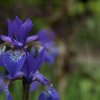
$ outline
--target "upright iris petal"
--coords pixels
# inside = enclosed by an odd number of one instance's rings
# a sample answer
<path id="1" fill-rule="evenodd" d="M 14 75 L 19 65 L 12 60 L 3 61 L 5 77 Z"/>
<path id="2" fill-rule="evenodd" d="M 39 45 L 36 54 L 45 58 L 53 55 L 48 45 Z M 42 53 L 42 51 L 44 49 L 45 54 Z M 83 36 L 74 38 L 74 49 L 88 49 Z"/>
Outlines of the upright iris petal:
<path id="1" fill-rule="evenodd" d="M 25 74 L 26 75 L 24 76 L 29 78 L 31 73 L 32 73 L 34 68 L 33 64 L 34 66 L 33 60 L 33 56 L 31 54 L 27 53 L 26 56 L 26 58 L 24 64 L 22 68 L 22 70 Z"/>
<path id="2" fill-rule="evenodd" d="M 40 67 L 44 61 L 44 49 L 42 48 L 39 53 L 37 57 L 36 58 L 35 57 L 33 61 L 34 63 L 34 68 L 33 73 L 35 73 Z"/>
<path id="3" fill-rule="evenodd" d="M 9 18 L 8 21 L 8 35 L 12 40 L 13 44 L 14 42 L 14 38 L 15 40 L 21 42 L 18 40 L 20 40 L 19 36 L 20 36 L 19 30 L 21 25 L 24 23 L 16 16 L 14 20 L 13 19 L 13 23 Z"/>
<path id="4" fill-rule="evenodd" d="M 51 87 L 48 87 L 48 89 L 44 91 L 39 95 L 38 100 L 59 100 L 59 96 L 55 89 L 54 90 L 53 86 L 49 86 Z"/>
<path id="5" fill-rule="evenodd" d="M 44 49 L 40 49 L 42 50 L 37 54 L 36 53 L 33 57 L 31 54 L 27 53 L 25 62 L 23 66 L 22 71 L 26 74 L 24 76 L 25 82 L 30 84 L 31 82 L 30 91 L 34 91 L 32 90 L 36 89 L 36 87 L 38 87 L 39 83 L 42 83 L 44 85 L 48 83 L 49 82 L 43 75 L 38 72 L 39 67 L 40 67 L 44 60 Z"/>
<path id="6" fill-rule="evenodd" d="M 32 23 L 30 19 L 27 19 L 24 23 L 17 17 L 16 16 L 12 24 L 13 25 L 12 28 L 13 26 L 12 31 L 12 36 L 14 36 L 15 37 L 15 41 L 16 39 L 19 43 L 20 42 L 24 44 L 28 35 L 28 33 L 32 27 Z M 8 28 L 10 31 L 9 27 Z M 9 26 L 9 25 L 8 24 L 8 26 Z M 13 38 L 14 37 L 12 37 L 12 38 Z"/>
<path id="7" fill-rule="evenodd" d="M 11 76 L 12 77 L 14 77 L 15 74 L 20 71 L 24 63 L 26 56 L 25 52 L 21 50 L 11 50 L 7 51 L 7 52 L 3 54 L 2 59 L 4 66 L 7 70 Z"/>
<path id="8" fill-rule="evenodd" d="M 19 34 L 20 40 L 20 42 L 24 44 L 25 44 L 26 40 L 28 36 L 28 33 L 31 29 L 33 25 L 32 24 L 31 20 L 29 19 L 28 19 L 20 26 L 19 31 L 20 36 Z"/>
<path id="9" fill-rule="evenodd" d="M 31 54 L 27 53 L 26 59 L 22 69 L 23 72 L 28 76 L 33 73 L 34 73 L 38 70 L 42 63 L 44 59 L 44 49 L 42 49 L 38 55 L 38 56 L 34 58 Z"/>
<path id="10" fill-rule="evenodd" d="M 11 39 L 16 38 L 14 39 L 18 41 L 19 39 L 19 34 L 20 36 L 19 31 L 20 26 L 24 23 L 16 16 L 14 20 L 13 21 L 12 23 L 10 19 L 8 19 L 8 36 L 12 37 L 11 38 Z"/>

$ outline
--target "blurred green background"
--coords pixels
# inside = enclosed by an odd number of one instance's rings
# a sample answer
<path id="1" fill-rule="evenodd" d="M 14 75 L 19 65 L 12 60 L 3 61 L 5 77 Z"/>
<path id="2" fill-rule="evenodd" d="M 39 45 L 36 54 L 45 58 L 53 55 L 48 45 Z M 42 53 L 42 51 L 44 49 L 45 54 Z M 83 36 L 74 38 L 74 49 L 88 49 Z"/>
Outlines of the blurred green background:
<path id="1" fill-rule="evenodd" d="M 32 21 L 34 26 L 31 32 L 29 32 L 34 34 L 39 31 L 39 29 L 46 27 L 47 27 L 53 30 L 56 34 L 58 47 L 59 49 L 59 54 L 54 64 L 53 65 L 49 65 L 45 64 L 43 66 L 40 70 L 47 78 L 51 80 L 54 85 L 60 96 L 60 100 L 100 100 L 100 47 L 100 0 L 0 0 L 0 34 L 1 34 L 7 33 L 7 25 L 6 21 L 8 17 L 9 18 L 13 19 L 16 15 L 24 20 L 29 17 Z M 13 85 L 10 90 L 13 96 L 14 100 L 21 100 L 21 81 L 17 81 L 12 84 Z M 41 85 L 37 90 L 31 93 L 31 95 L 30 100 L 37 100 L 38 94 L 44 89 Z M 6 100 L 3 98 L 5 98 L 4 94 L 0 94 L 0 100 Z"/>

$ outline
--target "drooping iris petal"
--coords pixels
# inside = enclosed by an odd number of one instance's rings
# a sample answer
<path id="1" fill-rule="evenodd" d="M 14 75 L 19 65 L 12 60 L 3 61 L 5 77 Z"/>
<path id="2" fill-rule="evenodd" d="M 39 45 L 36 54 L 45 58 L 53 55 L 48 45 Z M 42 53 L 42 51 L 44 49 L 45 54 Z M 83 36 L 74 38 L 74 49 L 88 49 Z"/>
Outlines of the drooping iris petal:
<path id="1" fill-rule="evenodd" d="M 12 77 L 18 72 L 20 71 L 24 63 L 26 56 L 25 52 L 21 50 L 11 50 L 7 51 L 7 52 L 3 54 L 2 58 L 4 66 L 7 70 L 11 76 Z"/>
<path id="2" fill-rule="evenodd" d="M 26 43 L 31 43 L 29 42 L 36 41 L 38 38 L 38 36 L 36 35 L 32 36 L 29 36 L 26 41 Z"/>
<path id="3" fill-rule="evenodd" d="M 6 49 L 6 46 L 4 45 L 0 45 L 0 66 L 3 66 L 2 57 L 2 56 Z"/>
<path id="4" fill-rule="evenodd" d="M 25 75 L 23 72 L 17 72 L 14 77 L 15 79 Z"/>
<path id="5" fill-rule="evenodd" d="M 51 86 L 49 88 L 44 91 L 39 95 L 38 100 L 59 100 L 59 96 L 55 89 Z"/>
<path id="6" fill-rule="evenodd" d="M 11 95 L 9 94 L 7 95 L 6 96 L 6 100 L 13 100 Z"/>
<path id="7" fill-rule="evenodd" d="M 41 73 L 37 72 L 33 74 L 33 79 L 32 80 L 33 82 L 36 81 L 40 82 L 41 84 L 45 85 L 49 83 L 49 79 L 48 81 Z"/>
<path id="8" fill-rule="evenodd" d="M 11 43 L 12 42 L 11 38 L 3 35 L 0 35 L 0 39 L 8 43 Z"/>
<path id="9" fill-rule="evenodd" d="M 11 44 L 11 46 L 16 46 L 14 45 L 23 46 L 23 44 L 17 41 L 13 38 L 13 36 L 8 37 L 8 36 L 1 35 L 0 38 L 2 40 L 8 43 L 9 44 Z M 11 34 L 12 36 L 12 33 Z"/>
<path id="10" fill-rule="evenodd" d="M 36 90 L 36 88 L 41 84 L 37 81 L 33 82 L 32 82 L 30 86 L 30 92 L 34 92 L 32 91 Z"/>

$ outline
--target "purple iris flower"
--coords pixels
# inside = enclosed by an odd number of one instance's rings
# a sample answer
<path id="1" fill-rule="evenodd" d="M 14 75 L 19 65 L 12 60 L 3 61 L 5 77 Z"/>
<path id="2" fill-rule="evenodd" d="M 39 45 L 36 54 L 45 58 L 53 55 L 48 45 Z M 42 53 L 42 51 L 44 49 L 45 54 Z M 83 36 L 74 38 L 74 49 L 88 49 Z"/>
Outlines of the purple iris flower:
<path id="1" fill-rule="evenodd" d="M 44 52 L 45 56 L 45 61 L 50 64 L 54 64 L 53 63 L 55 59 L 58 54 L 58 51 L 57 46 L 55 42 L 55 33 L 54 32 L 47 29 L 42 29 L 42 31 L 41 29 L 37 35 L 38 35 L 38 41 L 45 49 L 45 54 Z"/>
<path id="2" fill-rule="evenodd" d="M 3 65 L 6 69 L 10 75 L 9 74 L 9 78 L 12 78 L 10 79 L 17 77 L 15 76 L 19 76 L 21 73 L 19 75 L 20 70 L 21 70 L 23 65 L 26 58 L 26 54 L 24 46 L 31 41 L 36 39 L 38 37 L 34 36 L 31 38 L 32 37 L 28 37 L 28 34 L 33 25 L 32 24 L 31 20 L 29 19 L 28 19 L 24 22 L 21 20 L 16 16 L 14 20 L 12 22 L 9 18 L 8 21 L 8 36 L 1 35 L 0 38 L 4 41 L 8 43 L 13 47 L 14 47 L 14 48 L 6 52 L 5 51 L 3 48 L 1 49 L 0 54 L 0 65 Z M 6 53 L 3 53 L 4 52 Z"/>
<path id="3" fill-rule="evenodd" d="M 55 42 L 55 33 L 54 32 L 47 29 L 42 29 L 36 34 L 37 38 L 36 43 L 37 41 L 40 45 L 41 46 L 45 49 L 44 52 L 45 57 L 45 61 L 50 64 L 54 64 L 53 63 L 55 59 L 58 54 L 58 50 L 57 46 Z M 33 51 L 37 49 L 34 48 L 34 45 L 31 50 L 31 52 L 35 52 Z"/>
<path id="4" fill-rule="evenodd" d="M 44 85 L 48 83 L 48 81 L 42 74 L 38 72 L 38 70 L 43 62 L 44 60 L 44 49 L 42 49 L 39 53 L 37 57 L 33 57 L 31 54 L 27 53 L 25 62 L 22 69 L 22 72 L 24 72 L 24 78 L 25 82 L 29 84 L 32 83 L 33 84 L 31 88 L 32 88 L 36 85 L 37 87 L 36 83 L 37 85 L 37 82 L 42 83 Z"/>
<path id="5" fill-rule="evenodd" d="M 7 78 L 8 83 L 6 85 L 0 78 L 0 87 L 2 84 L 2 90 L 0 91 L 4 91 L 6 95 L 6 100 L 12 100 L 12 98 L 8 90 L 9 82 L 13 81 L 11 80 L 16 80 L 16 77 L 18 80 L 19 76 L 23 83 L 23 87 L 27 89 L 25 86 L 29 85 L 30 89 L 30 91 L 33 91 L 40 83 L 46 86 L 46 91 L 42 92 L 39 97 L 39 100 L 59 100 L 59 97 L 55 89 L 51 86 L 48 87 L 47 86 L 50 82 L 38 71 L 43 62 L 46 61 L 52 64 L 57 54 L 57 49 L 55 45 L 54 39 L 55 37 L 54 32 L 49 31 L 45 29 L 40 30 L 38 34 L 33 36 L 28 36 L 28 34 L 32 27 L 33 26 L 31 21 L 32 20 L 28 19 L 24 22 L 21 20 L 16 16 L 14 20 L 12 22 L 9 18 L 8 21 L 8 36 L 0 35 L 0 39 L 4 41 L 12 47 L 11 49 L 5 52 L 6 47 L 3 45 L 0 46 L 0 66 L 4 66 L 6 70 L 7 70 L 9 74 L 4 78 Z M 34 47 L 33 53 L 32 54 L 27 51 L 28 44 L 31 43 L 31 42 L 35 44 Z"/>
<path id="6" fill-rule="evenodd" d="M 1 35 L 0 38 L 4 41 L 11 44 L 12 46 L 17 47 L 21 47 L 25 46 L 26 43 L 30 43 L 29 42 L 34 40 L 38 38 L 36 36 L 30 37 L 28 39 L 28 34 L 30 31 L 33 25 L 30 19 L 28 19 L 24 22 L 16 16 L 14 20 L 12 22 L 9 18 L 8 21 L 8 36 Z"/>
<path id="7" fill-rule="evenodd" d="M 32 36 L 28 36 L 28 34 L 31 29 L 33 25 L 30 19 L 28 19 L 24 22 L 16 16 L 14 20 L 12 22 L 9 18 L 8 21 L 8 36 L 1 35 L 0 38 L 4 41 L 8 43 L 12 46 L 16 48 L 22 48 L 22 50 L 25 46 L 26 45 L 33 41 L 37 42 L 42 46 L 45 48 L 45 61 L 47 61 L 49 63 L 53 63 L 55 58 L 56 57 L 58 52 L 54 41 L 55 40 L 55 36 L 54 32 L 51 31 L 46 29 L 43 29 L 38 32 L 38 34 Z"/>
<path id="8" fill-rule="evenodd" d="M 39 95 L 38 100 L 59 100 L 59 96 L 57 92 L 56 91 L 53 86 L 48 86 L 50 87 L 47 87 L 45 91 L 44 91 Z"/>

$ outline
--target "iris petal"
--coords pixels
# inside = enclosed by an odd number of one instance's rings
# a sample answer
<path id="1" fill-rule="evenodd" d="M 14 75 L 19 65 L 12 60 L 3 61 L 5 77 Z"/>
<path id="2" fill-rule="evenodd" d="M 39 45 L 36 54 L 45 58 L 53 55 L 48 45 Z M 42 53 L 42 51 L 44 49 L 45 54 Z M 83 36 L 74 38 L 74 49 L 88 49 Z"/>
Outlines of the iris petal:
<path id="1" fill-rule="evenodd" d="M 20 42 L 25 43 L 26 39 L 27 39 L 28 33 L 31 29 L 33 25 L 30 19 L 27 19 L 20 27 L 19 31 L 20 35 L 19 33 L 20 41 Z"/>
<path id="2" fill-rule="evenodd" d="M 23 66 L 22 71 L 27 75 L 25 76 L 30 76 L 32 72 L 33 73 L 34 73 L 38 70 L 42 63 L 44 59 L 44 50 L 41 50 L 37 57 L 35 58 L 30 54 L 29 53 L 27 54 L 25 62 Z"/>
<path id="3" fill-rule="evenodd" d="M 33 73 L 35 73 L 40 67 L 44 60 L 44 49 L 41 49 L 41 50 L 37 57 L 33 60 L 34 64 L 34 66 L 33 69 L 34 67 Z"/>
<path id="4" fill-rule="evenodd" d="M 21 50 L 11 50 L 7 51 L 6 53 L 4 53 L 2 58 L 4 66 L 7 70 L 11 76 L 12 77 L 18 72 L 20 71 L 24 63 L 26 56 L 25 52 Z"/>
<path id="5" fill-rule="evenodd" d="M 15 18 L 13 22 L 13 23 L 17 23 L 18 27 L 19 26 L 23 24 L 23 22 L 21 19 L 20 20 L 18 16 L 15 16 Z"/>
<path id="6" fill-rule="evenodd" d="M 8 19 L 8 36 L 10 36 L 12 40 L 15 39 L 18 41 L 19 39 L 19 34 L 20 36 L 19 29 L 22 24 L 23 24 L 22 20 L 21 20 L 16 16 L 14 20 L 13 21 L 12 23 L 10 19 Z"/>
<path id="7" fill-rule="evenodd" d="M 47 29 L 41 29 L 37 35 L 38 35 L 39 42 L 40 41 L 43 43 L 51 42 L 54 41 L 55 36 L 54 32 Z"/>
<path id="8" fill-rule="evenodd" d="M 32 92 L 41 84 L 39 82 L 35 81 L 36 82 L 32 82 L 30 86 L 30 92 Z"/>
<path id="9" fill-rule="evenodd" d="M 38 100 L 59 100 L 59 96 L 55 89 L 54 90 L 53 86 L 50 86 L 49 88 L 44 91 L 39 95 Z"/>
<path id="10" fill-rule="evenodd" d="M 33 60 L 33 56 L 31 54 L 27 53 L 27 54 L 24 65 L 23 66 L 22 70 L 25 74 L 25 75 L 29 77 L 31 73 L 33 70 L 33 64 L 34 66 Z"/>
<path id="11" fill-rule="evenodd" d="M 45 85 L 49 83 L 49 79 L 48 81 L 41 73 L 37 72 L 34 74 L 33 75 L 33 79 L 32 80 L 33 82 L 36 81 L 40 82 L 41 84 Z"/>
<path id="12" fill-rule="evenodd" d="M 26 43 L 31 43 L 29 42 L 36 41 L 38 38 L 38 36 L 36 35 L 32 36 L 29 36 L 26 41 Z"/>
<path id="13" fill-rule="evenodd" d="M 20 37 L 19 36 L 21 35 L 19 31 L 20 27 L 23 23 L 22 20 L 21 20 L 16 16 L 14 20 L 13 21 L 13 32 L 12 33 L 14 37 L 12 37 L 16 39 L 16 40 L 20 42 Z"/>
<path id="14" fill-rule="evenodd" d="M 6 96 L 6 100 L 13 100 L 11 95 L 9 94 L 7 95 Z"/>
<path id="15" fill-rule="evenodd" d="M 11 43 L 12 41 L 10 37 L 2 35 L 0 35 L 0 39 L 6 42 Z"/>
<path id="16" fill-rule="evenodd" d="M 8 24 L 8 36 L 12 38 L 13 26 L 13 24 L 10 19 L 7 20 Z"/>
<path id="17" fill-rule="evenodd" d="M 54 61 L 56 56 L 57 56 L 57 51 L 58 53 L 57 48 L 55 48 L 56 46 L 54 39 L 55 41 L 55 33 L 54 32 L 47 29 L 41 29 L 37 35 L 38 37 L 38 41 L 45 49 L 45 61 L 50 64 L 53 64 Z"/>

